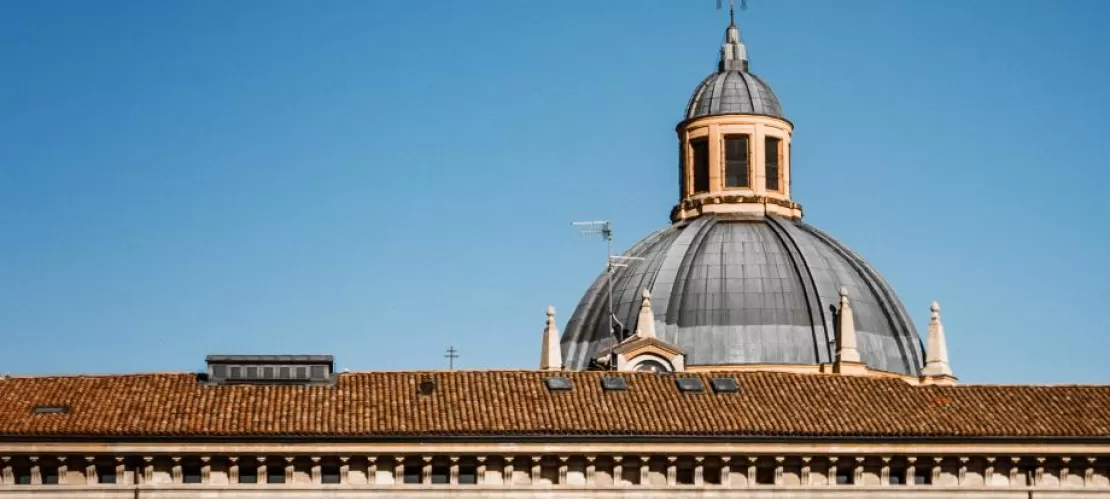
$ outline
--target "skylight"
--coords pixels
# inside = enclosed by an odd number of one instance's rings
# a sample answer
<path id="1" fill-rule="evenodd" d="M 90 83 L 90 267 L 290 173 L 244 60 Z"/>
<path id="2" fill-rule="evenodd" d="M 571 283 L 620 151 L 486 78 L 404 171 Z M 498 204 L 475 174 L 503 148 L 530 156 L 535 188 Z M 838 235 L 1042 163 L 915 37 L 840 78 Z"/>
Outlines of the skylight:
<path id="1" fill-rule="evenodd" d="M 676 385 L 681 392 L 700 392 L 704 391 L 704 386 L 699 378 L 676 378 Z"/>
<path id="2" fill-rule="evenodd" d="M 605 376 L 601 378 L 602 388 L 606 391 L 626 391 L 628 388 L 627 382 L 623 377 L 617 376 Z"/>
<path id="3" fill-rule="evenodd" d="M 62 414 L 68 412 L 68 407 L 59 405 L 42 405 L 36 406 L 32 409 L 32 414 Z"/>
<path id="4" fill-rule="evenodd" d="M 739 391 L 739 386 L 735 379 L 730 377 L 715 377 L 710 380 L 712 388 L 717 393 L 733 393 Z"/>
<path id="5" fill-rule="evenodd" d="M 572 384 L 569 378 L 558 376 L 545 378 L 545 384 L 550 391 L 568 391 L 572 389 Z"/>

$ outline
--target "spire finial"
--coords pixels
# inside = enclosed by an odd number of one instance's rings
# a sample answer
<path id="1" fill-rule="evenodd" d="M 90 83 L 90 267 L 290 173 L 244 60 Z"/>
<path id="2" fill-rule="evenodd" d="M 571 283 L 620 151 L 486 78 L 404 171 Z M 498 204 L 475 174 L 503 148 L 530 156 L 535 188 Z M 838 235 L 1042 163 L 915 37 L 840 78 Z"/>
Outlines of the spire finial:
<path id="1" fill-rule="evenodd" d="M 945 334 L 940 315 L 940 306 L 935 300 L 930 307 L 931 312 L 927 335 L 926 356 L 926 364 L 922 373 L 924 376 L 947 378 L 954 378 L 948 359 Z"/>
<path id="2" fill-rule="evenodd" d="M 746 48 L 740 39 L 739 30 L 735 23 L 735 0 L 729 0 L 729 7 L 730 23 L 726 30 L 726 36 L 721 48 L 719 67 L 719 72 L 732 71 L 746 71 L 748 66 Z M 746 10 L 746 0 L 741 0 L 741 10 Z M 718 0 L 717 8 L 721 8 L 721 0 Z"/>
<path id="3" fill-rule="evenodd" d="M 842 285 L 839 289 L 840 300 L 839 301 L 840 305 L 836 313 L 838 339 L 837 340 L 837 362 L 851 362 L 860 363 L 860 356 L 856 344 L 856 331 L 854 325 L 854 316 L 849 301 L 847 288 Z"/>
<path id="4" fill-rule="evenodd" d="M 651 306 L 651 295 L 648 289 L 645 288 L 642 293 L 642 303 L 638 314 L 635 334 L 640 337 L 656 337 L 654 325 L 654 313 Z"/>
<path id="5" fill-rule="evenodd" d="M 560 335 L 555 322 L 555 310 L 553 306 L 548 306 L 547 311 L 546 325 L 544 331 L 542 340 L 540 370 L 549 371 L 557 371 L 562 369 L 562 361 L 561 348 L 559 342 Z"/>

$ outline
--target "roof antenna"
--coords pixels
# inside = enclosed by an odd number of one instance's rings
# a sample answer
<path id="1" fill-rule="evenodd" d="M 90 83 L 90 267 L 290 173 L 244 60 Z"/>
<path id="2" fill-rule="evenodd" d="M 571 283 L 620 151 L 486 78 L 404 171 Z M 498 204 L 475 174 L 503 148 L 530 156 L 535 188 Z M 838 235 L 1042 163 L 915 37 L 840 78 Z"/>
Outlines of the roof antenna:
<path id="1" fill-rule="evenodd" d="M 446 350 L 444 357 L 449 360 L 449 370 L 454 370 L 454 361 L 460 357 L 457 349 L 451 344 Z"/>
<path id="2" fill-rule="evenodd" d="M 614 327 L 614 323 L 623 331 L 625 326 L 616 317 L 614 312 L 612 284 L 615 268 L 628 266 L 627 261 L 645 260 L 641 257 L 614 255 L 612 251 L 612 237 L 613 233 L 611 221 L 605 220 L 596 220 L 594 221 L 586 221 L 572 222 L 573 226 L 585 227 L 579 231 L 585 235 L 598 235 L 606 240 L 607 252 L 606 278 L 608 333 L 613 339 L 614 346 L 623 339 Z M 610 370 L 615 368 L 615 362 L 612 358 L 608 366 Z"/>

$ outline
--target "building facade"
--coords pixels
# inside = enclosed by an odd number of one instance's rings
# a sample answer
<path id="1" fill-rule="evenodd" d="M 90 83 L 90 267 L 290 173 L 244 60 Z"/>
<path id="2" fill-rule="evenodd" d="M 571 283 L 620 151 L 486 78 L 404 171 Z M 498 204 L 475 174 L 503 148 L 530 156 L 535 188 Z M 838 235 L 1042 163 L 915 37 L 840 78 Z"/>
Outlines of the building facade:
<path id="1" fill-rule="evenodd" d="M 6 377 L 0 379 L 0 497 L 187 498 L 356 497 L 655 498 L 1047 498 L 1110 497 L 1110 386 L 1008 386 L 959 384 L 949 364 L 940 307 L 933 303 L 924 342 L 892 288 L 863 258 L 826 233 L 802 221 L 802 207 L 791 197 L 791 124 L 768 83 L 752 73 L 737 25 L 729 22 L 717 69 L 695 88 L 679 126 L 679 198 L 667 226 L 645 238 L 626 253 L 628 265 L 607 270 L 589 287 L 561 335 L 551 308 L 543 331 L 539 370 L 520 371 L 336 372 L 331 356 L 208 356 L 206 372 L 96 376 Z"/>

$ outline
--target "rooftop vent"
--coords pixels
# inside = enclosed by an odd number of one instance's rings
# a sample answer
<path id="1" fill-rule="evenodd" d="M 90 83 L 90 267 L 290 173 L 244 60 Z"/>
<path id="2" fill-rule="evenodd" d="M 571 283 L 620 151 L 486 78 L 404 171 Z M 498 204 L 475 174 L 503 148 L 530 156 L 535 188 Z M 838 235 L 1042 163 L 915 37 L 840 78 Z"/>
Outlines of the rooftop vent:
<path id="1" fill-rule="evenodd" d="M 623 377 L 607 375 L 601 378 L 601 382 L 602 388 L 606 391 L 627 391 L 628 387 L 627 382 Z"/>
<path id="2" fill-rule="evenodd" d="M 329 384 L 333 381 L 334 365 L 333 357 L 329 355 L 210 355 L 205 358 L 208 366 L 208 383 L 213 384 Z"/>
<path id="3" fill-rule="evenodd" d="M 572 383 L 569 378 L 558 376 L 545 378 L 545 383 L 549 391 L 568 391 L 572 389 Z"/>
<path id="4" fill-rule="evenodd" d="M 683 392 L 704 392 L 704 386 L 699 378 L 676 378 L 676 385 L 679 390 Z"/>
<path id="5" fill-rule="evenodd" d="M 62 414 L 67 413 L 69 408 L 67 406 L 55 405 L 41 405 L 39 406 L 35 406 L 32 410 L 32 414 Z"/>
<path id="6" fill-rule="evenodd" d="M 418 390 L 421 395 L 429 395 L 433 393 L 436 387 L 435 382 L 429 379 L 421 380 L 418 386 Z"/>
<path id="7" fill-rule="evenodd" d="M 739 387 L 735 379 L 730 377 L 713 377 L 710 381 L 712 387 L 715 393 L 733 393 L 739 391 Z"/>

